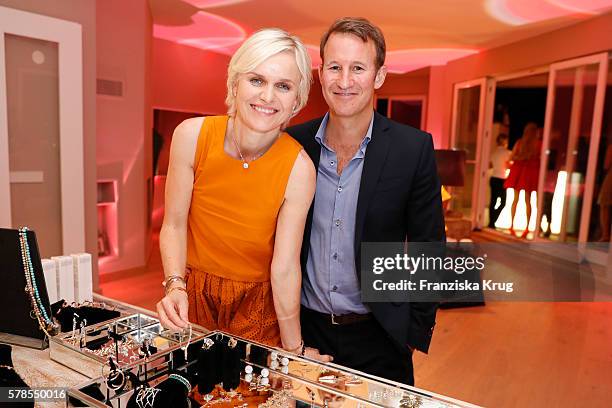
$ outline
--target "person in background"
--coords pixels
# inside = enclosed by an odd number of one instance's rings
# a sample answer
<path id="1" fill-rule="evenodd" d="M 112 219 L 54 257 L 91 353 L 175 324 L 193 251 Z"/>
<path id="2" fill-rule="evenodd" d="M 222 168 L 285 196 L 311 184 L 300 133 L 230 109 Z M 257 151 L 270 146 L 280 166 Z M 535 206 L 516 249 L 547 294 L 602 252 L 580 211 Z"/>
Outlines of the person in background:
<path id="1" fill-rule="evenodd" d="M 509 166 L 512 153 L 508 148 L 508 134 L 500 133 L 496 139 L 497 146 L 491 154 L 490 166 L 491 170 L 491 176 L 489 181 L 490 187 L 489 222 L 489 228 L 495 228 L 495 224 L 501 212 L 505 205 L 506 199 L 506 191 L 504 187 L 504 182 L 507 176 L 507 170 Z M 501 205 L 497 206 L 498 198 Z"/>
<path id="2" fill-rule="evenodd" d="M 511 211 L 511 222 L 510 233 L 516 236 L 514 228 L 516 212 L 518 203 L 520 190 L 524 190 L 524 197 L 526 208 L 527 222 L 527 226 L 520 237 L 525 239 L 529 231 L 528 226 L 532 211 L 530 201 L 531 193 L 537 191 L 540 160 L 541 142 L 539 138 L 538 125 L 533 122 L 528 122 L 524 128 L 522 137 L 515 143 L 511 157 L 512 163 L 509 175 L 504 184 L 505 189 L 510 188 L 514 188 L 514 196 Z"/>

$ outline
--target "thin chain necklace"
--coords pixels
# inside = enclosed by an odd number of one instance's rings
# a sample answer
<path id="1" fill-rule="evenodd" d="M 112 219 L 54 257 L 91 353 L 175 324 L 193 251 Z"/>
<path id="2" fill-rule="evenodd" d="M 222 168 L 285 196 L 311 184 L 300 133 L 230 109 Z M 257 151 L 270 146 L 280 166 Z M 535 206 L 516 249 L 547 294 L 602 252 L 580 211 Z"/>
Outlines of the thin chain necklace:
<path id="1" fill-rule="evenodd" d="M 265 150 L 261 152 L 256 155 L 249 161 L 247 161 L 243 155 L 235 138 L 234 132 L 232 132 L 232 139 L 237 150 L 241 160 L 243 163 L 243 168 L 248 170 L 249 166 L 249 162 L 256 160 L 262 156 L 265 152 Z"/>

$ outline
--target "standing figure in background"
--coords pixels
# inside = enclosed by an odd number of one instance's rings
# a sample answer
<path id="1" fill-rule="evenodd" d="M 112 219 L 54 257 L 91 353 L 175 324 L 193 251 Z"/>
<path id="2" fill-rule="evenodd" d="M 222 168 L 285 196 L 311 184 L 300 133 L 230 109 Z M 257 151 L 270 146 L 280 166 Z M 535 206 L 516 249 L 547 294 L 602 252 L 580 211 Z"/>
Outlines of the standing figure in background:
<path id="1" fill-rule="evenodd" d="M 601 236 L 598 242 L 609 242 L 610 240 L 611 221 L 610 216 L 610 208 L 612 205 L 612 144 L 609 144 L 607 148 L 604 163 L 604 170 L 606 174 L 602 184 L 597 203 L 600 207 L 600 216 Z"/>
<path id="2" fill-rule="evenodd" d="M 489 183 L 491 191 L 489 209 L 489 228 L 495 228 L 495 224 L 506 202 L 506 191 L 504 188 L 504 182 L 506 178 L 506 174 L 512 153 L 508 148 L 508 134 L 500 133 L 496 139 L 497 147 L 492 152 L 490 164 L 492 171 Z M 500 204 L 497 208 L 496 204 L 498 199 L 500 199 Z"/>
<path id="3" fill-rule="evenodd" d="M 563 144 L 559 130 L 553 129 L 550 134 L 550 138 L 548 150 L 547 168 L 544 183 L 542 213 L 542 220 L 545 216 L 547 223 L 546 230 L 542 230 L 542 237 L 549 238 L 552 232 L 552 205 L 559 172 L 565 169 L 564 164 L 566 160 L 566 144 Z"/>
<path id="4" fill-rule="evenodd" d="M 519 197 L 520 190 L 524 190 L 525 194 L 524 198 L 526 207 L 527 225 L 520 238 L 526 238 L 529 230 L 529 221 L 531 217 L 531 207 L 530 200 L 531 192 L 537 191 L 540 160 L 540 156 L 541 142 L 538 137 L 539 133 L 537 124 L 533 122 L 529 122 L 525 126 L 522 137 L 516 142 L 512 151 L 511 160 L 513 161 L 508 178 L 504 181 L 504 189 L 509 188 L 514 188 L 514 197 L 511 209 L 511 221 L 510 234 L 516 235 L 514 228 L 515 218 Z"/>

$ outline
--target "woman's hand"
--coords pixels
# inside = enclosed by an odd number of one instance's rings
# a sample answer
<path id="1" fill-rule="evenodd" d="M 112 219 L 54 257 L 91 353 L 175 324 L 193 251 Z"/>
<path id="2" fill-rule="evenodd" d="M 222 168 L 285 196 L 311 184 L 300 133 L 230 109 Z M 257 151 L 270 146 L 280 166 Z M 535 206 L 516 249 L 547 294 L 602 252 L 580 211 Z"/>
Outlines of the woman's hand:
<path id="1" fill-rule="evenodd" d="M 188 317 L 188 297 L 186 291 L 175 289 L 168 291 L 167 295 L 158 302 L 156 307 L 161 325 L 166 328 L 175 331 L 180 331 L 189 327 Z"/>
<path id="2" fill-rule="evenodd" d="M 320 353 L 318 349 L 310 347 L 305 347 L 304 354 L 305 357 L 322 362 L 329 362 L 333 361 L 333 357 L 331 355 L 321 354 Z"/>

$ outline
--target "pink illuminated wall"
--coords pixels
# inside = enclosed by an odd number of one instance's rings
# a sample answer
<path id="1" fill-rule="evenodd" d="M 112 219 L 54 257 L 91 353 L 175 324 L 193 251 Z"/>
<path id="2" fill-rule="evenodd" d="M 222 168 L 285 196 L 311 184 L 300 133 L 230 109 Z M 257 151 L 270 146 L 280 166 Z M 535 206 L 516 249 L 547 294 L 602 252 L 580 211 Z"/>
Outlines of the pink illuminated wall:
<path id="1" fill-rule="evenodd" d="M 152 20 L 147 0 L 137 0 L 126 2 L 119 0 L 108 0 L 103 2 L 97 2 L 97 78 L 122 82 L 123 95 L 119 96 L 97 95 L 97 158 L 98 179 L 116 180 L 118 193 L 117 206 L 118 248 L 116 256 L 106 258 L 100 264 L 101 273 L 110 272 L 144 266 L 151 236 L 147 220 L 147 179 L 151 177 L 151 142 L 152 116 L 149 73 L 151 65 L 150 56 Z"/>
<path id="2" fill-rule="evenodd" d="M 152 79 L 153 106 L 160 109 L 217 114 L 225 113 L 226 109 L 224 104 L 226 75 L 229 57 L 225 55 L 160 39 L 153 39 L 153 47 L 151 69 Z"/>

